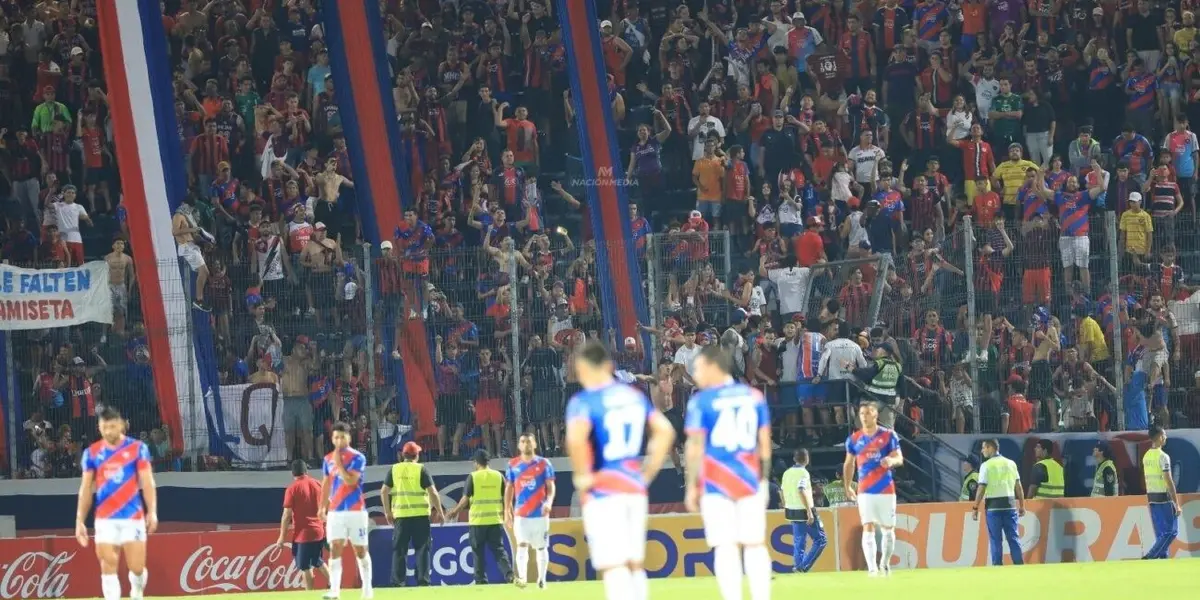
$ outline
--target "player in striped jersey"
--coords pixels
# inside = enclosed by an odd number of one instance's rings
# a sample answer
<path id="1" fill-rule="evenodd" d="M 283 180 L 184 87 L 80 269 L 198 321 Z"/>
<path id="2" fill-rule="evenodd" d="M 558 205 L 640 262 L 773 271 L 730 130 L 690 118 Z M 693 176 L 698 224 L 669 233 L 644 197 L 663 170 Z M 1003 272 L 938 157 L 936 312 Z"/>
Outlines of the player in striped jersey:
<path id="1" fill-rule="evenodd" d="M 98 422 L 101 439 L 83 451 L 81 462 L 82 477 L 78 497 L 75 535 L 81 546 L 87 547 L 89 542 L 85 521 L 94 504 L 96 554 L 100 564 L 103 600 L 120 600 L 121 584 L 117 573 L 122 553 L 127 564 L 131 600 L 139 600 L 143 597 L 148 575 L 146 568 L 146 537 L 157 528 L 157 495 L 149 451 L 146 445 L 139 440 L 125 436 L 126 422 L 115 408 L 108 406 L 99 411 Z"/>
<path id="2" fill-rule="evenodd" d="M 515 551 L 517 576 L 515 582 L 518 587 L 524 587 L 527 579 L 528 553 L 530 547 L 534 548 L 538 572 L 538 588 L 545 589 L 549 559 L 548 542 L 549 516 L 556 492 L 555 471 L 550 461 L 536 454 L 537 444 L 533 434 L 525 433 L 519 438 L 518 445 L 521 456 L 511 459 L 505 474 L 506 481 L 504 511 L 506 524 L 514 533 L 518 546 Z"/>
<path id="3" fill-rule="evenodd" d="M 895 546 L 896 494 L 891 469 L 903 465 L 898 435 L 892 430 L 878 424 L 879 405 L 871 400 L 860 404 L 859 413 L 861 428 L 846 439 L 847 454 L 843 467 L 843 481 L 846 498 L 852 502 L 857 500 L 860 519 L 863 525 L 862 546 L 870 576 L 890 575 L 890 563 Z M 876 525 L 882 529 L 882 551 L 877 559 L 875 532 Z M 856 467 L 858 478 L 857 493 L 853 484 Z"/>
<path id="4" fill-rule="evenodd" d="M 323 597 L 327 600 L 334 600 L 339 597 L 342 578 L 342 556 L 347 541 L 353 548 L 362 582 L 361 596 L 364 600 L 373 598 L 371 557 L 367 551 L 368 518 L 363 490 L 363 482 L 367 457 L 350 446 L 352 438 L 349 424 L 338 422 L 331 427 L 331 438 L 334 448 L 323 460 L 323 479 L 321 489 L 321 505 L 318 512 L 318 519 L 327 520 L 326 535 L 330 545 L 329 573 L 330 589 Z"/>
<path id="5" fill-rule="evenodd" d="M 764 477 L 770 472 L 771 454 L 770 417 L 765 398 L 760 391 L 733 381 L 733 357 L 719 346 L 708 346 L 701 351 L 694 364 L 694 377 L 699 389 L 688 404 L 685 428 L 687 433 L 687 482 L 685 504 L 689 510 L 701 512 L 707 544 L 714 550 L 713 568 L 723 600 L 742 600 L 742 566 L 748 579 L 752 600 L 768 600 L 770 596 L 772 561 L 765 545 L 767 486 Z M 739 550 L 742 555 L 742 565 L 738 564 Z"/>
<path id="6" fill-rule="evenodd" d="M 587 342 L 581 346 L 573 361 L 579 384 L 584 388 L 570 399 L 566 413 L 566 444 L 572 467 L 574 486 L 581 496 L 583 522 L 592 564 L 602 575 L 607 600 L 646 600 L 649 592 L 643 565 L 646 545 L 647 487 L 659 472 L 673 443 L 674 431 L 667 418 L 654 409 L 648 398 L 640 390 L 615 382 L 613 360 L 600 342 Z M 645 460 L 640 459 L 643 442 L 646 447 Z"/>

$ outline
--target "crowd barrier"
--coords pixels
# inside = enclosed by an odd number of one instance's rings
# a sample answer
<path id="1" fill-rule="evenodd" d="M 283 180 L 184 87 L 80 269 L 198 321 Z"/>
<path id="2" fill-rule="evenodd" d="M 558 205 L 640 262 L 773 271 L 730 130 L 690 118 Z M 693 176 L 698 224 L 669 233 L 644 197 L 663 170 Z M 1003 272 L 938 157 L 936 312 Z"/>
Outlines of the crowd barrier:
<path id="1" fill-rule="evenodd" d="M 148 569 L 152 572 L 147 593 L 152 596 L 301 589 L 302 579 L 291 563 L 291 551 L 274 545 L 276 530 L 160 534 L 151 537 Z M 1059 563 L 1120 560 L 1140 557 L 1153 543 L 1154 535 L 1143 496 L 1030 501 L 1026 515 L 1020 519 L 1021 541 L 1027 563 Z M 95 558 L 68 536 L 0 540 L 0 598 L 79 598 L 99 596 L 99 574 Z M 988 563 L 985 524 L 972 518 L 970 503 L 902 504 L 898 509 L 896 556 L 893 563 L 895 569 L 983 566 Z M 646 568 L 651 578 L 706 576 L 712 574 L 712 559 L 704 540 L 700 517 L 696 515 L 651 516 L 647 536 Z M 597 576 L 590 563 L 581 521 L 577 519 L 558 519 L 551 523 L 549 579 L 554 582 L 592 580 Z M 861 525 L 855 507 L 821 510 L 830 544 L 813 570 L 821 572 L 861 570 L 864 566 L 860 548 Z M 472 582 L 477 562 L 469 546 L 467 526 L 458 524 L 433 527 L 432 584 L 463 585 Z M 1184 495 L 1179 536 L 1170 551 L 1174 558 L 1200 556 L 1200 495 Z M 780 510 L 768 514 L 768 541 L 775 573 L 790 572 L 792 533 Z M 374 528 L 369 537 L 376 586 L 390 586 L 391 528 Z M 353 568 L 344 573 L 344 587 L 358 586 Z M 488 559 L 489 581 L 500 581 L 500 573 Z M 414 558 L 410 550 L 407 578 L 413 580 Z"/>

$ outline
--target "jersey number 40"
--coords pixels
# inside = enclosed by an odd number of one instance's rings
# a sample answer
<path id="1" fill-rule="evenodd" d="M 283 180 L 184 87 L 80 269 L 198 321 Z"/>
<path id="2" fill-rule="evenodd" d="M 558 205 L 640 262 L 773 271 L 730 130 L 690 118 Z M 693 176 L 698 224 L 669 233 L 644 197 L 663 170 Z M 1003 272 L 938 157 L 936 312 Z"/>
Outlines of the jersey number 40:
<path id="1" fill-rule="evenodd" d="M 730 452 L 755 450 L 757 443 L 757 434 L 759 427 L 758 416 L 755 406 L 750 402 L 740 398 L 713 401 L 713 407 L 717 414 L 717 418 L 710 435 L 710 442 L 712 446 Z"/>

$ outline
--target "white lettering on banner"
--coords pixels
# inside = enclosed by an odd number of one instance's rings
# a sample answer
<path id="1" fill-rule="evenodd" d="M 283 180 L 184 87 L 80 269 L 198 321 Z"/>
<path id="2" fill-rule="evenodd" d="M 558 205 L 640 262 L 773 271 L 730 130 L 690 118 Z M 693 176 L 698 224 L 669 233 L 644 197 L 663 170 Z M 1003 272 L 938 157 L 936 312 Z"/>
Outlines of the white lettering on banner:
<path id="1" fill-rule="evenodd" d="M 432 569 L 440 576 L 448 578 L 457 574 L 460 570 L 467 575 L 473 575 L 475 564 L 474 556 L 469 544 L 469 533 L 464 533 L 458 541 L 459 547 L 441 547 L 432 554 Z M 415 576 L 415 568 L 407 567 L 407 576 Z M 408 557 L 415 557 L 415 552 L 410 548 L 408 552 Z"/>
<path id="2" fill-rule="evenodd" d="M 283 547 L 272 545 L 265 546 L 257 555 L 215 556 L 212 546 L 205 545 L 194 551 L 185 562 L 179 576 L 180 589 L 186 593 L 201 593 L 214 590 L 226 592 L 296 589 L 303 589 L 302 573 L 295 569 L 291 560 L 283 556 Z M 285 561 L 280 564 L 281 557 Z"/>
<path id="3" fill-rule="evenodd" d="M 61 552 L 57 554 L 42 552 L 25 552 L 7 565 L 0 565 L 4 570 L 0 580 L 0 598 L 6 599 L 19 598 L 59 598 L 66 597 L 69 583 L 63 567 L 75 557 L 75 553 Z"/>
<path id="4" fill-rule="evenodd" d="M 7 265 L 0 265 L 0 330 L 23 330 L 73 326 L 91 322 L 111 324 L 113 320 L 112 294 L 109 288 L 109 267 L 104 261 L 92 261 L 80 267 L 68 269 L 23 269 Z"/>

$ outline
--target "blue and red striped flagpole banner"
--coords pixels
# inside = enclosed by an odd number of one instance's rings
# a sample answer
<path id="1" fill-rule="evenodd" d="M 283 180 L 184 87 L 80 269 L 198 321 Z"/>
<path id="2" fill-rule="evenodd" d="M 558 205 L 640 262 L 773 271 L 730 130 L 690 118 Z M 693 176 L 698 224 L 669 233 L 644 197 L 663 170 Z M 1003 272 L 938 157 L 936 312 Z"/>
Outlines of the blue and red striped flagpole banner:
<path id="1" fill-rule="evenodd" d="M 5 466 L 17 466 L 17 443 L 16 428 L 21 422 L 19 394 L 16 381 L 10 380 L 8 366 L 12 358 L 8 352 L 9 332 L 0 331 L 0 472 L 4 471 Z M 15 478 L 17 473 L 13 468 L 10 477 Z"/>
<path id="2" fill-rule="evenodd" d="M 99 31 L 117 156 L 130 234 L 130 247 L 138 282 L 153 376 L 153 387 L 163 423 L 169 428 L 173 450 L 190 453 L 209 450 L 212 428 L 204 428 L 206 402 L 219 402 L 215 361 L 203 362 L 203 356 L 214 357 L 213 340 L 207 312 L 193 309 L 185 285 L 192 286 L 191 276 L 181 271 L 172 229 L 172 217 L 187 195 L 187 180 L 174 110 L 174 96 L 169 48 L 159 0 L 124 0 L 97 3 Z M 190 315 L 195 328 L 183 326 Z"/>
<path id="3" fill-rule="evenodd" d="M 596 241 L 598 278 L 603 300 L 601 304 L 606 328 L 616 329 L 622 337 L 641 337 L 637 322 L 647 322 L 647 306 L 638 262 L 634 253 L 626 190 L 620 183 L 626 179 L 619 155 L 614 116 L 608 99 L 606 73 L 602 63 L 602 52 L 595 0 L 557 0 L 558 16 L 567 53 L 577 129 L 580 139 L 584 178 L 595 183 L 586 188 L 587 204 Z"/>
<path id="4" fill-rule="evenodd" d="M 384 24 L 378 0 L 339 0 L 324 3 L 325 33 L 344 133 L 353 171 L 354 191 L 365 237 L 374 244 L 390 239 L 401 222 L 403 207 L 416 206 L 409 171 L 410 157 L 405 156 L 392 94 L 390 72 L 383 35 Z M 395 382 L 407 404 L 401 412 L 415 412 L 419 419 L 414 423 L 418 436 L 434 434 L 434 382 L 429 338 L 421 318 L 410 318 L 406 308 L 389 318 L 405 320 L 405 338 L 397 344 L 391 327 L 382 327 L 385 348 L 399 348 L 402 358 L 402 368 L 389 369 L 388 379 Z M 407 306 L 419 309 L 424 291 L 419 285 L 414 285 Z"/>

